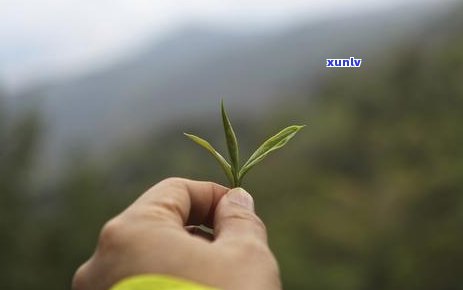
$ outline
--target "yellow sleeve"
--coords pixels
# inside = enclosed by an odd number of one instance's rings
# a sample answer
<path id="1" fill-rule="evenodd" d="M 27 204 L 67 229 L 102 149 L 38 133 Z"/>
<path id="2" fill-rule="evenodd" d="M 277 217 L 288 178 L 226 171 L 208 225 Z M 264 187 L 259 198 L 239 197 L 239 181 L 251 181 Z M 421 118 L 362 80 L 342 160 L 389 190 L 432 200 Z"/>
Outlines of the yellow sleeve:
<path id="1" fill-rule="evenodd" d="M 189 281 L 173 277 L 162 275 L 157 275 L 147 274 L 145 275 L 140 275 L 127 278 L 122 280 L 114 285 L 110 290 L 220 290 L 218 289 L 205 286 Z"/>

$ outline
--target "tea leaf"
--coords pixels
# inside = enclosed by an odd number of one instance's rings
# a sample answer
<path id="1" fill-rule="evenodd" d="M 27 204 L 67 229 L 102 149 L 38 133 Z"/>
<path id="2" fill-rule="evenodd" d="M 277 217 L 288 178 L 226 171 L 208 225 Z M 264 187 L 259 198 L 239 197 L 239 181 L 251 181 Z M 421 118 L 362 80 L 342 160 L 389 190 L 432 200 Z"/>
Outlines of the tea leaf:
<path id="1" fill-rule="evenodd" d="M 220 164 L 225 172 L 230 183 L 230 187 L 235 187 L 240 186 L 243 178 L 248 171 L 258 163 L 264 159 L 268 154 L 282 147 L 297 134 L 297 132 L 305 126 L 293 125 L 282 130 L 275 135 L 268 139 L 255 151 L 244 165 L 240 169 L 239 158 L 239 148 L 236 136 L 228 116 L 225 109 L 223 100 L 221 101 L 221 108 L 222 120 L 226 138 L 227 146 L 230 158 L 230 163 L 211 146 L 206 140 L 191 134 L 183 133 L 196 143 L 208 150 Z"/>
<path id="2" fill-rule="evenodd" d="M 232 174 L 234 178 L 233 186 L 237 186 L 238 181 L 239 165 L 239 149 L 237 139 L 230 121 L 228 116 L 225 110 L 223 99 L 221 105 L 221 109 L 224 131 L 225 131 L 226 141 L 231 163 Z"/>
<path id="3" fill-rule="evenodd" d="M 291 139 L 296 135 L 298 131 L 306 125 L 298 126 L 300 125 L 292 125 L 282 130 L 275 135 L 265 141 L 251 156 L 241 169 L 239 173 L 239 183 L 246 173 L 254 166 L 261 161 L 270 153 L 282 147 Z"/>
<path id="4" fill-rule="evenodd" d="M 225 172 L 225 173 L 231 184 L 234 184 L 234 179 L 231 168 L 230 164 L 225 160 L 223 156 L 218 153 L 212 146 L 210 143 L 203 139 L 197 136 L 191 134 L 185 133 L 183 134 L 187 136 L 188 137 L 193 141 L 204 148 L 212 154 L 219 163 Z"/>

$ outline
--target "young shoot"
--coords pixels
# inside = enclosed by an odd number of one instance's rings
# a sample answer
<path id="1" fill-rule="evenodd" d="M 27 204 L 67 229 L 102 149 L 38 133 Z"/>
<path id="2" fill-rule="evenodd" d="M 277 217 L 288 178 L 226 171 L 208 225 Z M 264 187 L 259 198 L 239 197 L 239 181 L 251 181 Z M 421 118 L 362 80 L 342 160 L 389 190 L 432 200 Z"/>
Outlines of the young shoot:
<path id="1" fill-rule="evenodd" d="M 204 148 L 211 153 L 214 158 L 218 161 L 225 173 L 232 188 L 241 186 L 243 179 L 247 172 L 266 157 L 272 152 L 283 147 L 291 139 L 306 125 L 293 125 L 285 128 L 265 141 L 250 157 L 242 166 L 240 166 L 239 157 L 239 148 L 237 138 L 225 109 L 223 101 L 221 103 L 221 112 L 223 125 L 225 134 L 229 157 L 229 162 L 219 153 L 215 150 L 209 142 L 195 135 L 183 133 L 193 141 Z"/>

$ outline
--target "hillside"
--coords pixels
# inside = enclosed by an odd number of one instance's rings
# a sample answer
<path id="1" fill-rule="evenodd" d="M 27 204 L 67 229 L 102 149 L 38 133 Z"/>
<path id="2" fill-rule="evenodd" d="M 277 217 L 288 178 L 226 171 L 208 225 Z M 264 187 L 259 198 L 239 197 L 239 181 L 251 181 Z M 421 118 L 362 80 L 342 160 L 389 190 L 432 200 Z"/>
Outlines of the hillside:
<path id="1" fill-rule="evenodd" d="M 113 66 L 81 77 L 51 81 L 36 89 L 31 89 L 22 99 L 26 101 L 40 99 L 47 130 L 42 158 L 49 166 L 61 159 L 62 154 L 74 148 L 89 147 L 94 150 L 123 144 L 135 137 L 143 136 L 147 131 L 158 128 L 172 120 L 207 114 L 216 109 L 219 98 L 225 97 L 230 108 L 236 108 L 244 115 L 264 112 L 263 103 L 272 104 L 279 93 L 293 87 L 304 79 L 304 86 L 310 88 L 312 83 L 322 77 L 326 58 L 337 57 L 360 56 L 367 59 L 364 65 L 373 65 L 376 61 L 372 56 L 380 56 L 382 49 L 414 36 L 422 25 L 433 15 L 437 15 L 436 7 L 425 6 L 419 7 L 407 7 L 379 14 L 357 15 L 346 18 L 340 17 L 317 23 L 300 23 L 277 32 L 260 32 L 250 33 L 209 28 L 196 24 L 180 29 L 162 41 L 147 45 L 141 53 Z M 255 111 L 257 103 L 260 109 Z"/>

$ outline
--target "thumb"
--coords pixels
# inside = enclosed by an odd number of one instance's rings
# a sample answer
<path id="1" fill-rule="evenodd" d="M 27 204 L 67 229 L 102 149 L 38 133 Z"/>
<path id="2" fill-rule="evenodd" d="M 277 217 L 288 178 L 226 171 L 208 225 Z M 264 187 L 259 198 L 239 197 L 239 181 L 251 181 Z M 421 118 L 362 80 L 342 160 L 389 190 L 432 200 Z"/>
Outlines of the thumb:
<path id="1" fill-rule="evenodd" d="M 233 240 L 240 241 L 244 239 L 244 238 L 257 240 L 261 242 L 267 243 L 267 236 L 265 226 L 259 217 L 254 213 L 254 202 L 252 196 L 242 188 L 234 188 L 226 193 L 220 200 L 215 210 L 214 227 L 215 238 L 217 241 L 224 240 Z"/>

